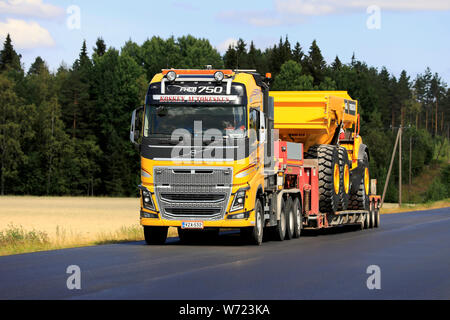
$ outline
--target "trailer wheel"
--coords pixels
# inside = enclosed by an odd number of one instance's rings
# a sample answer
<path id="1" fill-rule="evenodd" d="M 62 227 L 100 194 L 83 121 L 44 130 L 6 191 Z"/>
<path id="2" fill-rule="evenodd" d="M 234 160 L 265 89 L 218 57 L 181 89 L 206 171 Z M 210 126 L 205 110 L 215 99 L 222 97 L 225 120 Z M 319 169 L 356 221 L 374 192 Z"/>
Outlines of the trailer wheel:
<path id="1" fill-rule="evenodd" d="M 349 202 L 350 196 L 350 173 L 351 163 L 348 158 L 347 148 L 342 147 L 338 147 L 339 158 L 340 178 L 340 189 L 339 198 L 338 211 L 344 211 L 348 209 Z"/>
<path id="2" fill-rule="evenodd" d="M 156 227 L 144 226 L 144 235 L 147 245 L 162 245 L 166 243 L 168 232 L 168 227 Z"/>
<path id="3" fill-rule="evenodd" d="M 287 213 L 286 220 L 286 235 L 285 239 L 287 240 L 291 240 L 294 238 L 295 228 L 295 214 L 293 206 L 293 201 L 291 197 L 289 197 L 287 201 L 286 208 Z"/>
<path id="4" fill-rule="evenodd" d="M 278 222 L 277 226 L 273 228 L 274 233 L 274 237 L 276 241 L 284 241 L 286 236 L 286 228 L 287 214 L 286 205 L 284 199 L 282 199 L 281 202 L 281 208 L 280 219 Z"/>
<path id="5" fill-rule="evenodd" d="M 370 223 L 370 228 L 375 228 L 376 221 L 375 223 L 376 216 L 375 209 L 373 201 L 370 206 L 371 210 L 370 211 L 370 218 L 371 216 Z"/>
<path id="6" fill-rule="evenodd" d="M 294 231 L 294 238 L 298 238 L 301 236 L 301 232 L 303 227 L 303 225 L 302 209 L 300 201 L 298 197 L 296 197 L 293 204 L 293 210 L 295 218 Z"/>
<path id="7" fill-rule="evenodd" d="M 340 180 L 339 157 L 338 149 L 334 146 L 330 145 L 318 145 L 311 147 L 305 155 L 305 158 L 310 159 L 319 159 L 319 190 L 320 198 L 319 205 L 321 213 L 334 213 L 338 211 L 340 188 Z"/>
<path id="8" fill-rule="evenodd" d="M 376 208 L 375 211 L 375 228 L 379 228 L 380 226 L 380 212 L 379 208 Z"/>
<path id="9" fill-rule="evenodd" d="M 370 213 L 365 213 L 364 216 L 364 229 L 366 230 L 370 228 L 371 222 L 371 217 Z"/>
<path id="10" fill-rule="evenodd" d="M 255 226 L 248 228 L 242 228 L 240 232 L 245 241 L 251 244 L 259 246 L 261 245 L 263 240 L 264 222 L 264 214 L 262 205 L 260 200 L 257 198 L 255 205 Z"/>
<path id="11" fill-rule="evenodd" d="M 355 210 L 370 210 L 369 189 L 370 180 L 369 173 L 369 167 L 368 156 L 365 152 L 363 158 L 363 163 L 362 174 L 359 185 L 357 191 L 351 194 L 350 199 L 350 203 L 349 208 Z"/>

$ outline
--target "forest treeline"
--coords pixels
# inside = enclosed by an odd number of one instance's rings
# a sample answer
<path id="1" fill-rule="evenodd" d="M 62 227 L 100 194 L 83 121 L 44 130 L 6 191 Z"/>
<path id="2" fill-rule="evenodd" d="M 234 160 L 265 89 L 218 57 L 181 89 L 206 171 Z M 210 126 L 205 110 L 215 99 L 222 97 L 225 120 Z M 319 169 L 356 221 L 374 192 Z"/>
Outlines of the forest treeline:
<path id="1" fill-rule="evenodd" d="M 450 118 L 450 90 L 438 74 L 427 68 L 413 79 L 404 70 L 397 78 L 384 67 L 380 69 L 368 65 L 354 56 L 348 64 L 344 63 L 337 57 L 330 63 L 326 62 L 315 40 L 306 51 L 298 42 L 293 47 L 287 37 L 271 48 L 260 50 L 253 43 L 247 44 L 241 39 L 222 56 L 207 40 L 188 36 L 164 39 L 155 36 L 140 45 L 130 40 L 119 50 L 108 46 L 102 38 L 98 39 L 90 56 L 86 42 L 83 43 L 77 59 L 70 66 L 63 64 L 55 71 L 50 71 L 42 57 L 37 57 L 28 70 L 24 69 L 20 54 L 16 52 L 8 34 L 0 54 L 0 194 L 27 195 L 122 196 L 135 196 L 140 179 L 139 156 L 129 140 L 130 117 L 132 110 L 143 103 L 149 80 L 163 68 L 203 68 L 208 64 L 216 68 L 255 69 L 262 74 L 269 72 L 273 74 L 272 90 L 347 90 L 353 99 L 359 100 L 362 120 L 362 135 L 371 150 L 371 174 L 378 178 L 380 191 L 383 186 L 398 126 L 404 126 L 404 167 L 409 167 L 409 140 L 413 146 L 412 173 L 416 175 L 435 159 L 444 157 L 448 149 Z M 396 168 L 386 201 L 395 201 L 396 197 Z M 450 190 L 439 186 L 443 198 Z M 408 184 L 408 174 L 404 174 L 404 181 Z"/>

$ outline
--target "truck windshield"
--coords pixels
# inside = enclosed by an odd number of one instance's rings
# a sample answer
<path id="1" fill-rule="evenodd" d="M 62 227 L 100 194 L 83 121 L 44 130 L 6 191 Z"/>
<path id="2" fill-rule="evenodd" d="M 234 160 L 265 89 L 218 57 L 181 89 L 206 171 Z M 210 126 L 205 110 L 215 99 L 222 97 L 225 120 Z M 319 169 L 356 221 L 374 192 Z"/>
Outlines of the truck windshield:
<path id="1" fill-rule="evenodd" d="M 243 137 L 246 131 L 247 123 L 246 108 L 243 106 L 235 106 L 187 105 L 177 106 L 171 105 L 151 106 L 147 105 L 145 114 L 144 133 L 144 137 L 150 137 L 154 135 L 171 135 L 176 129 L 185 129 L 194 135 L 194 122 L 201 122 L 201 129 L 196 129 L 204 132 L 213 129 L 221 131 L 224 136 L 231 134 Z"/>

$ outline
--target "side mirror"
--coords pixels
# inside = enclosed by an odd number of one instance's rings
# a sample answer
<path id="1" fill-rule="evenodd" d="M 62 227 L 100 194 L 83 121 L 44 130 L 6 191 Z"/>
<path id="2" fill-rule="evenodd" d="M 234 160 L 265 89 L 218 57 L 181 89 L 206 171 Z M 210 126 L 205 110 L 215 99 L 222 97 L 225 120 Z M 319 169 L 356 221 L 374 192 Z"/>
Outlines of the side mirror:
<path id="1" fill-rule="evenodd" d="M 140 106 L 140 107 L 135 109 L 132 114 L 131 122 L 130 135 L 130 140 L 133 144 L 138 145 L 137 139 L 139 139 L 140 135 L 140 124 L 143 123 L 139 120 L 141 120 L 141 114 L 144 109 L 144 106 Z"/>

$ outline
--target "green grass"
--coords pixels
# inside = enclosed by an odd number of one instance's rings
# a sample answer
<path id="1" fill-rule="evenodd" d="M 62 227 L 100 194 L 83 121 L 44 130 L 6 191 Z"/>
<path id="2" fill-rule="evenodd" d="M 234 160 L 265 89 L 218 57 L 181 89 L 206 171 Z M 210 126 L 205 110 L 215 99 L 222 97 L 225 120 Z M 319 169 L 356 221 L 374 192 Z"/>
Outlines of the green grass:
<path id="1" fill-rule="evenodd" d="M 424 203 L 420 204 L 404 204 L 400 207 L 384 209 L 381 209 L 381 213 L 384 214 L 398 213 L 405 212 L 424 211 L 422 210 L 438 209 L 443 208 L 450 207 L 450 198 L 447 199 L 438 201 L 428 201 Z"/>
<path id="2" fill-rule="evenodd" d="M 33 230 L 26 232 L 22 226 L 9 225 L 6 229 L 0 231 L 0 256 L 55 250 L 82 247 L 122 243 L 138 241 L 143 241 L 144 237 L 141 225 L 124 226 L 113 232 L 105 232 L 99 233 L 95 236 L 95 240 L 87 240 L 81 236 L 73 233 L 69 233 L 59 226 L 56 229 L 56 237 L 51 237 L 45 232 Z M 169 228 L 168 237 L 178 237 L 176 228 Z"/>

